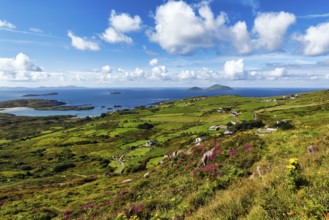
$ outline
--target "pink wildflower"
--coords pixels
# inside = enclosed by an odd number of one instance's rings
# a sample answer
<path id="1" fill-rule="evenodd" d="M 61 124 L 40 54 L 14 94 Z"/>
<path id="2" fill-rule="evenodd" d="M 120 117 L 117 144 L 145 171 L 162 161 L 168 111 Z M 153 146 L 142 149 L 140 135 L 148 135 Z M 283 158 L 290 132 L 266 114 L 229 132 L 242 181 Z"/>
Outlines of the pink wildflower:
<path id="1" fill-rule="evenodd" d="M 246 144 L 245 146 L 245 150 L 246 152 L 250 152 L 252 149 L 252 145 L 250 144 Z"/>
<path id="2" fill-rule="evenodd" d="M 237 152 L 237 150 L 236 149 L 232 149 L 229 154 L 229 157 L 233 157 Z"/>

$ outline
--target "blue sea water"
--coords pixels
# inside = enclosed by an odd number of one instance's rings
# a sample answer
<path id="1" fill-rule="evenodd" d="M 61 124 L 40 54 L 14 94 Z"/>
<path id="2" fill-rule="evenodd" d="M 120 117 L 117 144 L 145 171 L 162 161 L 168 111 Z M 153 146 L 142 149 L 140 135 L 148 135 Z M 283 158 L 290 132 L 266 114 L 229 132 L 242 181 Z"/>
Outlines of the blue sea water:
<path id="1" fill-rule="evenodd" d="M 39 88 L 35 89 L 19 88 L 0 88 L 0 101 L 19 99 L 44 99 L 57 100 L 65 102 L 69 105 L 91 105 L 95 107 L 93 110 L 77 111 L 40 111 L 28 108 L 21 108 L 9 109 L 1 112 L 9 113 L 20 116 L 39 116 L 62 115 L 76 115 L 77 117 L 98 116 L 103 113 L 120 109 L 131 109 L 142 105 L 147 106 L 154 105 L 154 103 L 162 102 L 186 98 L 196 96 L 234 95 L 250 97 L 262 97 L 277 96 L 320 90 L 319 88 L 245 88 L 234 88 L 234 90 L 220 91 L 188 91 L 187 88 L 120 88 L 116 89 L 104 88 Z M 58 95 L 48 96 L 22 97 L 23 95 L 30 94 L 44 94 L 57 91 Z M 113 107 L 116 105 L 122 106 L 118 108 Z M 119 94 L 111 94 L 114 92 L 121 93 Z"/>

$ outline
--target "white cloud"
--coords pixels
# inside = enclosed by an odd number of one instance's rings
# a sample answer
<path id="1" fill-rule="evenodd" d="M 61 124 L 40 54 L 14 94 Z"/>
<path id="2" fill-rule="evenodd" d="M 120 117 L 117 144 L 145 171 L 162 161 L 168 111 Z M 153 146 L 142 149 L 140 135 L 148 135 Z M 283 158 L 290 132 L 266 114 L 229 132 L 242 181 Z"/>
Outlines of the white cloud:
<path id="1" fill-rule="evenodd" d="M 156 66 L 152 68 L 152 73 L 160 75 L 160 74 L 167 73 L 167 69 L 166 66 Z"/>
<path id="2" fill-rule="evenodd" d="M 44 32 L 40 29 L 36 28 L 30 28 L 30 31 L 36 33 L 42 33 Z"/>
<path id="3" fill-rule="evenodd" d="M 70 31 L 68 31 L 68 37 L 72 38 L 71 39 L 71 45 L 75 48 L 81 50 L 87 50 L 96 51 L 100 50 L 100 49 L 99 45 L 95 42 L 89 40 L 85 38 L 77 37 L 79 36 L 74 35 L 74 33 Z"/>
<path id="4" fill-rule="evenodd" d="M 278 67 L 272 70 L 253 70 L 249 72 L 248 73 L 249 80 L 271 80 L 288 79 L 288 77 L 292 78 L 290 79 L 295 79 L 299 77 L 306 77 L 305 73 L 303 73 L 303 74 L 299 72 L 298 74 L 292 75 L 290 76 L 287 74 L 287 70 L 283 67 Z"/>
<path id="5" fill-rule="evenodd" d="M 127 72 L 126 71 L 124 80 L 131 80 L 129 81 L 144 79 L 145 76 L 146 78 L 146 73 L 144 72 L 145 71 L 139 68 L 135 68 L 135 70 L 131 72 Z"/>
<path id="6" fill-rule="evenodd" d="M 163 66 L 156 66 L 152 68 L 152 74 L 149 78 L 152 80 L 168 80 L 169 78 L 169 76 L 167 74 L 168 70 L 166 66 L 162 65 Z"/>
<path id="7" fill-rule="evenodd" d="M 153 58 L 155 59 L 150 60 L 149 65 L 152 66 L 156 66 L 158 63 L 158 59 L 157 59 Z"/>
<path id="8" fill-rule="evenodd" d="M 154 18 L 156 25 L 154 31 L 149 31 L 148 36 L 151 41 L 158 43 L 165 50 L 170 53 L 187 54 L 198 48 L 208 48 L 214 46 L 219 38 L 224 37 L 220 33 L 220 28 L 225 24 L 225 15 L 222 13 L 216 17 L 215 16 L 207 4 L 201 4 L 198 9 L 199 16 L 195 13 L 192 7 L 183 1 L 168 1 L 168 2 L 158 7 Z"/>
<path id="9" fill-rule="evenodd" d="M 0 58 L 0 78 L 1 80 L 10 81 L 25 81 L 30 80 L 35 81 L 40 80 L 44 80 L 49 78 L 49 74 L 45 72 L 44 71 L 41 67 L 37 66 L 31 61 L 29 57 L 22 53 L 18 53 L 15 58 Z"/>
<path id="10" fill-rule="evenodd" d="M 243 59 L 239 59 L 237 60 L 233 60 L 225 62 L 224 67 L 224 73 L 223 77 L 225 78 L 232 79 L 240 79 L 244 78 L 245 74 L 244 63 Z"/>
<path id="11" fill-rule="evenodd" d="M 195 71 L 191 70 L 183 70 L 178 74 L 178 78 L 182 80 L 187 80 L 194 79 L 196 78 L 196 74 Z"/>
<path id="12" fill-rule="evenodd" d="M 37 71 L 42 71 L 42 68 L 35 65 L 33 63 L 30 59 L 29 57 L 22 53 L 18 53 L 15 58 L 0 58 L 0 70 L 3 71 L 34 71 L 39 72 Z"/>
<path id="13" fill-rule="evenodd" d="M 276 68 L 272 71 L 268 72 L 267 77 L 271 77 L 275 78 L 282 77 L 286 75 L 286 71 L 285 68 L 281 67 L 277 67 L 279 68 Z"/>
<path id="14" fill-rule="evenodd" d="M 329 22 L 325 23 L 321 23 L 316 26 L 312 26 L 307 29 L 305 35 L 296 35 L 295 39 L 301 42 L 303 47 L 303 51 L 304 55 L 309 56 L 323 55 L 328 53 L 329 51 Z"/>
<path id="15" fill-rule="evenodd" d="M 230 28 L 232 34 L 233 44 L 237 50 L 239 54 L 246 54 L 251 52 L 252 50 L 251 42 L 250 39 L 246 24 L 245 22 L 241 21 L 240 21 Z"/>
<path id="16" fill-rule="evenodd" d="M 102 35 L 102 39 L 109 43 L 123 43 L 132 44 L 133 41 L 132 38 L 129 37 L 124 34 L 121 33 L 116 31 L 116 30 L 111 27 L 110 27 L 106 29 L 106 30 Z"/>
<path id="17" fill-rule="evenodd" d="M 136 16 L 132 17 L 129 14 L 125 13 L 120 14 L 116 14 L 115 10 L 112 10 L 110 15 L 109 22 L 110 27 L 108 27 L 102 35 L 102 39 L 109 43 L 123 43 L 132 44 L 133 42 L 132 38 L 126 35 L 126 33 L 139 31 L 141 28 L 142 21 L 140 17 L 135 15 Z"/>
<path id="18" fill-rule="evenodd" d="M 106 65 L 102 67 L 101 70 L 103 73 L 111 73 L 112 72 L 112 68 L 108 65 Z"/>
<path id="19" fill-rule="evenodd" d="M 0 28 L 15 29 L 16 27 L 16 26 L 9 22 L 5 20 L 0 20 Z"/>
<path id="20" fill-rule="evenodd" d="M 135 31 L 137 31 L 141 29 L 141 25 L 142 21 L 140 17 L 136 15 L 134 17 L 130 17 L 130 15 L 126 13 L 124 13 L 117 15 L 114 9 L 111 12 L 111 17 L 110 15 L 109 21 L 112 27 L 117 31 L 121 33 L 125 33 Z"/>
<path id="21" fill-rule="evenodd" d="M 257 41 L 257 47 L 266 47 L 268 50 L 273 51 L 280 49 L 282 47 L 287 30 L 296 20 L 295 14 L 288 13 L 282 11 L 278 13 L 271 12 L 267 13 L 259 13 L 256 18 L 254 22 L 254 26 L 253 31 L 254 33 L 258 34 L 259 37 Z"/>

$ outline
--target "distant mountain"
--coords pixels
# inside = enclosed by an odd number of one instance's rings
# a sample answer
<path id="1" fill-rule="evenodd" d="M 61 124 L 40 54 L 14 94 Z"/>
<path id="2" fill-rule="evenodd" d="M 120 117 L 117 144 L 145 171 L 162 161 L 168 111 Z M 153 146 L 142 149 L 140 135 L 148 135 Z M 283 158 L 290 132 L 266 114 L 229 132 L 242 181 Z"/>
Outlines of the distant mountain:
<path id="1" fill-rule="evenodd" d="M 206 89 L 206 90 L 210 91 L 225 90 L 232 90 L 234 89 L 228 86 L 225 86 L 217 84 L 216 84 L 212 86 Z"/>
<path id="2" fill-rule="evenodd" d="M 198 87 L 192 87 L 187 90 L 192 91 L 197 91 L 204 90 L 202 88 Z"/>
<path id="3" fill-rule="evenodd" d="M 196 87 L 192 87 L 187 90 L 192 91 L 199 91 L 204 90 L 211 91 L 226 90 L 233 90 L 233 88 L 230 88 L 232 87 L 216 84 L 214 85 L 210 86 L 212 87 L 204 88 Z"/>

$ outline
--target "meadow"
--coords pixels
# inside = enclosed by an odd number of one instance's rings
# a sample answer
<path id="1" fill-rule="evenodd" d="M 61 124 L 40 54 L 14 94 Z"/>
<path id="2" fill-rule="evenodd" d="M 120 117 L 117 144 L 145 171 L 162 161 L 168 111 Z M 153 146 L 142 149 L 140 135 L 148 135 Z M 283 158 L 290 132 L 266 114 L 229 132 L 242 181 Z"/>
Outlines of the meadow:
<path id="1" fill-rule="evenodd" d="M 297 96 L 262 98 L 253 98 L 234 96 L 196 97 L 171 102 L 161 103 L 152 107 L 139 107 L 133 110 L 120 110 L 103 114 L 98 117 L 80 119 L 66 116 L 42 117 L 19 117 L 0 113 L 0 219 L 228 219 L 329 219 L 329 91 L 301 93 Z M 214 129 L 208 129 L 213 126 L 219 126 Z"/>

